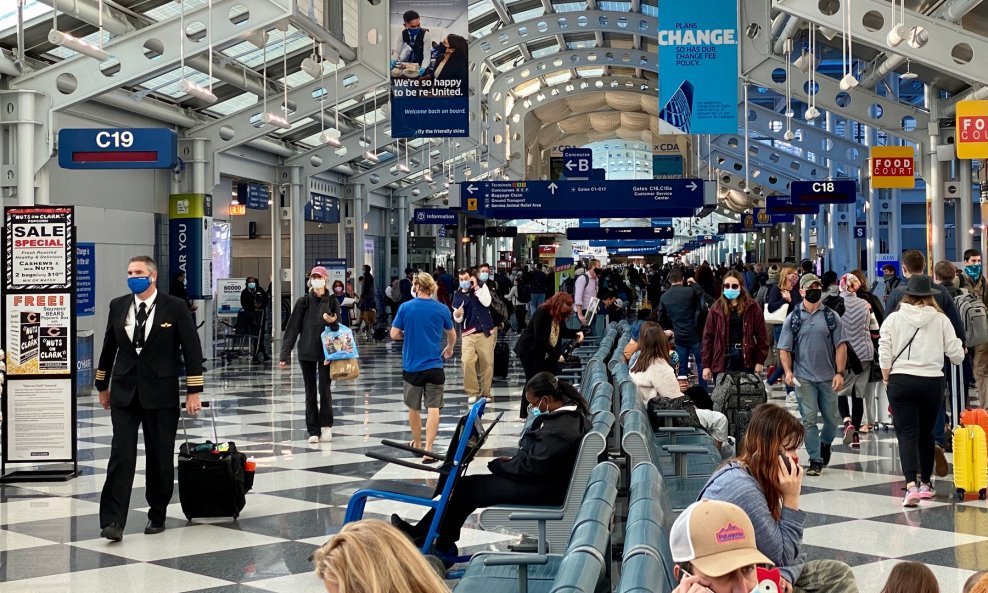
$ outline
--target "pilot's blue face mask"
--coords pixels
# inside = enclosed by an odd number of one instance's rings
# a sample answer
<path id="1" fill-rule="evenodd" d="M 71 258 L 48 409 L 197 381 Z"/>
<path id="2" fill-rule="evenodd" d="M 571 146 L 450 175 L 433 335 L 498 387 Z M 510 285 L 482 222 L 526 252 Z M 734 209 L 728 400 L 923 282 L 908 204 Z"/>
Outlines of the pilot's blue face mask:
<path id="1" fill-rule="evenodd" d="M 142 294 L 150 288 L 151 284 L 151 280 L 150 276 L 136 276 L 132 277 L 128 277 L 127 282 L 129 289 L 135 294 Z"/>

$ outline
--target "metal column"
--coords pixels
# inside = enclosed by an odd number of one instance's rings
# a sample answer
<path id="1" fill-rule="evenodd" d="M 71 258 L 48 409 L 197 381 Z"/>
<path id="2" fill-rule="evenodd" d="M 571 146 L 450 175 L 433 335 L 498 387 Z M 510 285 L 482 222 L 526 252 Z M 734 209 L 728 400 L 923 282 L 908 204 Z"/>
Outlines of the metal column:
<path id="1" fill-rule="evenodd" d="M 272 354 L 280 352 L 280 344 L 282 337 L 281 321 L 282 317 L 282 220 L 281 214 L 283 203 L 280 197 L 280 192 L 276 189 L 275 193 L 277 197 L 275 205 L 271 209 L 271 226 L 272 230 L 271 239 L 272 243 L 271 250 L 271 288 L 272 316 Z"/>
<path id="2" fill-rule="evenodd" d="M 357 290 L 356 281 L 359 276 L 362 275 L 362 268 L 365 262 L 364 236 L 365 238 L 364 227 L 368 205 L 368 198 L 364 184 L 357 183 L 352 186 L 353 192 L 353 209 L 354 227 L 353 231 L 354 253 L 354 258 L 352 263 L 353 271 L 353 279 L 355 283 L 355 290 Z"/>
<path id="3" fill-rule="evenodd" d="M 17 198 L 19 206 L 33 206 L 35 202 L 35 141 L 36 123 L 35 92 L 24 91 L 17 94 L 19 116 L 16 141 L 17 151 L 16 159 L 17 165 Z"/>
<path id="4" fill-rule="evenodd" d="M 401 200 L 393 192 L 388 201 L 388 208 L 385 214 L 384 263 L 384 269 L 377 272 L 380 277 L 380 284 L 385 287 L 390 281 L 390 275 L 398 275 L 394 268 L 392 258 L 392 248 L 396 225 L 395 223 L 396 219 L 395 204 Z"/>
<path id="5" fill-rule="evenodd" d="M 973 204 L 972 195 L 973 191 L 972 180 L 972 162 L 968 160 L 955 160 L 958 171 L 958 182 L 960 189 L 956 209 L 957 214 L 956 225 L 956 232 L 958 240 L 956 259 L 960 260 L 964 251 L 973 247 L 974 242 L 973 227 Z"/>
<path id="6" fill-rule="evenodd" d="M 192 141 L 192 159 L 191 163 L 192 181 L 192 194 L 206 194 L 211 192 L 212 184 L 208 185 L 211 191 L 207 191 L 206 172 L 206 140 L 195 137 Z M 215 302 L 212 298 L 194 301 L 203 317 L 204 323 L 198 331 L 204 353 L 211 353 L 213 347 Z M 203 231 L 211 234 L 211 217 L 209 227 Z M 196 265 L 202 265 L 198 261 Z"/>
<path id="7" fill-rule="evenodd" d="M 871 281 L 877 280 L 877 257 L 880 247 L 879 202 L 879 192 L 872 187 L 871 175 L 863 176 L 867 184 L 867 190 L 865 194 L 867 200 L 866 207 L 866 221 L 867 235 L 866 239 L 867 265 L 866 276 Z M 868 126 L 865 133 L 865 144 L 869 147 L 876 145 L 877 136 L 875 128 Z"/>
<path id="8" fill-rule="evenodd" d="M 940 113 L 938 89 L 931 85 L 925 85 L 925 100 L 931 118 L 929 143 L 926 147 L 925 157 L 928 161 L 928 173 L 926 181 L 927 231 L 927 263 L 930 271 L 936 262 L 945 259 L 944 235 L 944 204 L 942 166 L 937 159 L 937 148 L 939 144 L 939 127 L 935 123 Z"/>
<path id="9" fill-rule="evenodd" d="M 409 206 L 410 198 L 403 196 L 399 196 L 396 210 L 398 230 L 397 236 L 398 240 L 397 256 L 398 276 L 404 278 L 404 270 L 409 267 L 409 245 L 408 241 L 409 213 Z"/>
<path id="10" fill-rule="evenodd" d="M 305 292 L 304 276 L 306 272 L 305 251 L 305 224 L 304 213 L 306 201 L 302 191 L 302 167 L 290 167 L 289 172 L 289 183 L 287 189 L 291 209 L 290 232 L 291 240 L 289 250 L 291 277 L 291 302 L 296 302 Z"/>

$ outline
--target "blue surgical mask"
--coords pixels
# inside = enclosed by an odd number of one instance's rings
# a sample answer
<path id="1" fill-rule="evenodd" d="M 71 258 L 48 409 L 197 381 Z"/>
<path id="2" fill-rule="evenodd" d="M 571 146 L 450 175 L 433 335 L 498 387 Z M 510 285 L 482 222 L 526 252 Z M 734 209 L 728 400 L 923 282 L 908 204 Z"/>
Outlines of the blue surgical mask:
<path id="1" fill-rule="evenodd" d="M 128 277 L 127 282 L 129 289 L 135 294 L 139 294 L 143 293 L 149 289 L 151 285 L 151 281 L 150 277 Z"/>
<path id="2" fill-rule="evenodd" d="M 741 293 L 740 289 L 724 289 L 723 292 L 724 297 L 731 301 L 735 300 L 739 297 Z"/>
<path id="3" fill-rule="evenodd" d="M 489 273 L 484 272 L 480 272 L 478 277 L 480 281 L 485 282 L 489 279 Z"/>
<path id="4" fill-rule="evenodd" d="M 248 288 L 252 290 L 256 289 L 256 283 L 250 282 L 252 283 L 248 283 Z"/>
<path id="5" fill-rule="evenodd" d="M 965 270 L 966 274 L 972 278 L 976 283 L 980 279 L 982 272 L 982 264 L 973 264 L 965 266 Z"/>
<path id="6" fill-rule="evenodd" d="M 459 286 L 461 290 L 468 290 L 471 286 L 471 282 L 469 281 L 459 281 Z"/>

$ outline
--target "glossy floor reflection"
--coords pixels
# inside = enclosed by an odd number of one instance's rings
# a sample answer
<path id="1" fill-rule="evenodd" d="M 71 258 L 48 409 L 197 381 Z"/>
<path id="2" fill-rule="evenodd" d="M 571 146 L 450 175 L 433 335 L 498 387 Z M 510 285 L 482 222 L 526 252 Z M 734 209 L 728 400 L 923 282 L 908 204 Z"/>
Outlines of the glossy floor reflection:
<path id="1" fill-rule="evenodd" d="M 9 485 L 0 487 L 0 593 L 96 592 L 213 593 L 251 592 L 322 593 L 322 586 L 313 575 L 309 555 L 341 526 L 349 494 L 365 479 L 384 478 L 430 483 L 430 474 L 370 460 L 363 453 L 380 448 L 380 439 L 408 440 L 409 436 L 401 393 L 400 350 L 391 343 L 361 343 L 361 377 L 354 383 L 333 385 L 336 420 L 332 443 L 307 445 L 299 372 L 242 364 L 208 371 L 206 398 L 215 402 L 219 438 L 233 440 L 258 463 L 258 476 L 240 520 L 203 520 L 188 525 L 177 503 L 177 489 L 164 535 L 145 536 L 143 458 L 139 463 L 124 542 L 113 545 L 99 538 L 98 500 L 104 477 L 111 435 L 109 414 L 95 405 L 95 395 L 84 397 L 79 410 L 79 442 L 82 475 L 67 483 Z M 806 478 L 801 505 L 809 514 L 804 542 L 811 558 L 837 558 L 853 565 L 862 593 L 878 593 L 894 563 L 903 559 L 924 561 L 932 567 L 944 592 L 958 591 L 974 570 L 988 569 L 988 507 L 984 501 L 952 501 L 950 477 L 940 481 L 936 500 L 907 513 L 900 506 L 902 485 L 892 433 L 865 435 L 860 452 L 837 445 L 831 465 L 820 478 Z M 495 400 L 488 413 L 507 412 L 470 473 L 486 473 L 485 459 L 512 452 L 522 425 L 514 422 L 523 378 L 517 362 L 508 381 L 495 381 Z M 467 404 L 457 359 L 447 365 L 448 390 L 439 438 L 447 439 Z M 513 536 L 467 528 L 459 549 L 466 552 L 503 547 Z M 368 515 L 385 519 L 394 511 L 413 518 L 422 511 L 400 504 L 373 502 L 367 506 Z M 207 422 L 200 418 L 189 423 L 189 439 L 203 440 L 213 434 Z"/>

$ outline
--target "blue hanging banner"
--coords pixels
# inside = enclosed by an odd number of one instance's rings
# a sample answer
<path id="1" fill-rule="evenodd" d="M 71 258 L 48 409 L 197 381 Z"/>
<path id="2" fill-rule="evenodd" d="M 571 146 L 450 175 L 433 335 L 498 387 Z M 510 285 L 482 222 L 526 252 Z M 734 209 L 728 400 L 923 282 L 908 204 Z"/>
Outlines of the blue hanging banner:
<path id="1" fill-rule="evenodd" d="M 600 228 L 600 218 L 579 218 L 579 228 Z"/>
<path id="2" fill-rule="evenodd" d="M 604 247 L 608 249 L 639 248 L 656 248 L 664 246 L 668 243 L 663 240 L 641 240 L 637 241 L 615 240 L 605 240 L 595 239 L 589 241 L 589 247 Z"/>
<path id="3" fill-rule="evenodd" d="M 95 243 L 76 243 L 76 313 L 78 317 L 95 315 L 96 309 L 95 287 L 96 253 Z"/>
<path id="4" fill-rule="evenodd" d="M 700 11 L 695 3 L 682 1 L 663 3 L 658 15 L 660 118 L 677 129 L 680 134 L 736 134 L 738 130 L 738 20 L 736 0 L 707 0 Z"/>
<path id="5" fill-rule="evenodd" d="M 605 227 L 601 228 L 583 227 L 571 227 L 566 229 L 566 237 L 570 240 L 645 240 L 670 239 L 674 237 L 674 229 L 670 226 L 667 227 Z"/>
<path id="6" fill-rule="evenodd" d="M 762 229 L 774 227 L 778 224 L 791 224 L 795 223 L 795 215 L 789 214 L 770 214 L 764 209 L 760 208 L 756 208 L 750 213 L 743 215 L 741 224 L 744 231 L 753 231 L 757 229 Z"/>
<path id="7" fill-rule="evenodd" d="M 310 194 L 310 201 L 305 205 L 304 218 L 306 221 L 317 222 L 327 224 L 336 224 L 340 222 L 340 209 L 339 198 L 328 196 L 314 192 Z"/>
<path id="8" fill-rule="evenodd" d="M 794 205 L 805 205 L 816 206 L 826 204 L 855 204 L 857 196 L 857 182 L 852 179 L 836 179 L 834 180 L 806 181 L 795 181 L 790 184 L 791 200 Z"/>
<path id="9" fill-rule="evenodd" d="M 431 138 L 464 137 L 469 135 L 469 114 L 468 51 L 470 35 L 466 0 L 390 0 L 391 57 L 389 62 L 391 86 L 391 138 Z"/>
<path id="10" fill-rule="evenodd" d="M 413 217 L 414 224 L 424 224 L 457 225 L 458 217 L 457 211 L 439 208 L 433 209 L 418 208 L 414 210 Z"/>
<path id="11" fill-rule="evenodd" d="M 790 195 L 770 195 L 766 197 L 766 211 L 772 214 L 811 215 L 816 215 L 819 211 L 819 205 L 796 203 Z"/>

